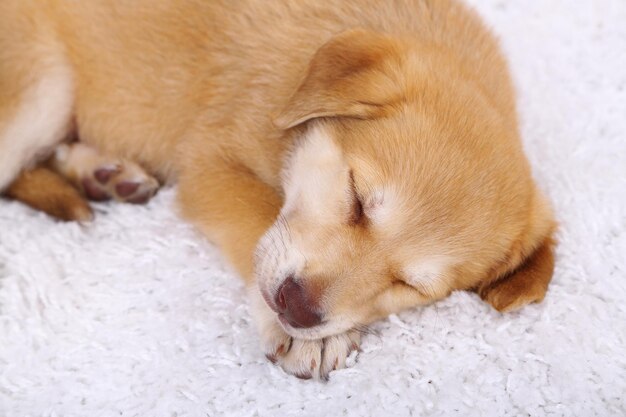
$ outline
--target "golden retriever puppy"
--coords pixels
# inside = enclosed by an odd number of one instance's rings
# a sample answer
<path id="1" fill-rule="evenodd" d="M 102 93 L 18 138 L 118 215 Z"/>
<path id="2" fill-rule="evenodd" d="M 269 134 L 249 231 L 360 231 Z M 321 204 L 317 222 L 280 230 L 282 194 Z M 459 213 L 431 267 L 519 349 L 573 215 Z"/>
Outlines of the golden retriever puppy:
<path id="1" fill-rule="evenodd" d="M 70 180 L 87 196 L 143 202 L 155 192 L 156 180 L 177 182 L 182 213 L 218 245 L 249 286 L 264 353 L 287 372 L 305 378 L 326 378 L 331 370 L 344 366 L 347 355 L 359 345 L 359 328 L 389 314 L 446 297 L 452 290 L 472 290 L 501 312 L 542 300 L 553 272 L 554 221 L 548 204 L 535 185 L 520 142 L 511 80 L 496 41 L 472 10 L 453 0 L 302 0 L 298 1 L 226 0 L 200 1 L 96 0 L 80 2 L 31 0 L 4 0 L 0 5 L 0 188 L 8 189 L 10 195 L 65 218 L 86 218 L 84 200 L 68 189 Z M 45 167 L 19 172 L 51 154 L 54 147 L 73 133 L 82 141 L 57 150 Z"/>

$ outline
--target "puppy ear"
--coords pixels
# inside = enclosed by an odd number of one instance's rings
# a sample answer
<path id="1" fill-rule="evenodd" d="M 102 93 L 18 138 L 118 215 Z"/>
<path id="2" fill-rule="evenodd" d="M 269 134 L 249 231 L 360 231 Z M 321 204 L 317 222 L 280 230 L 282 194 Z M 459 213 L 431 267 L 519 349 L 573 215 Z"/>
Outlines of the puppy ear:
<path id="1" fill-rule="evenodd" d="M 530 224 L 535 225 L 513 247 L 507 259 L 492 271 L 490 278 L 477 287 L 477 291 L 481 298 L 490 304 L 499 311 L 504 312 L 510 311 L 520 308 L 529 303 L 542 301 L 546 293 L 553 274 L 555 262 L 554 248 L 556 243 L 552 236 L 556 228 L 550 206 L 540 193 L 536 191 L 533 209 L 530 215 Z"/>
<path id="2" fill-rule="evenodd" d="M 393 57 L 398 55 L 399 43 L 381 34 L 355 28 L 335 36 L 317 51 L 311 61 L 305 78 L 289 100 L 286 107 L 274 120 L 274 124 L 281 129 L 288 129 L 312 119 L 323 117 L 340 117 L 369 118 L 384 114 L 384 107 L 400 97 L 401 90 L 390 76 L 388 66 Z"/>
<path id="3" fill-rule="evenodd" d="M 553 274 L 555 261 L 554 254 L 554 240 L 548 236 L 537 249 L 516 268 L 493 281 L 479 288 L 478 292 L 482 299 L 489 303 L 500 312 L 506 312 L 518 309 L 530 303 L 542 301 L 546 293 Z"/>

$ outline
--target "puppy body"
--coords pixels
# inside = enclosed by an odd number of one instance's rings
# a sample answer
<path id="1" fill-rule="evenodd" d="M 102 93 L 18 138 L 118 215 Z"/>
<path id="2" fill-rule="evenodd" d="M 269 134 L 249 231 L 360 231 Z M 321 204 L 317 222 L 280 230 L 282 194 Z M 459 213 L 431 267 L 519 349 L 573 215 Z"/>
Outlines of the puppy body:
<path id="1" fill-rule="evenodd" d="M 549 207 L 536 189 L 519 140 L 513 93 L 507 69 L 496 43 L 473 12 L 453 0 L 268 2 L 255 0 L 178 2 L 173 0 L 121 2 L 100 0 L 87 2 L 7 0 L 0 5 L 0 84 L 6 93 L 0 99 L 0 158 L 20 157 L 0 165 L 0 187 L 5 187 L 41 152 L 62 140 L 74 122 L 81 140 L 109 154 L 134 160 L 165 181 L 178 181 L 182 212 L 222 249 L 247 282 L 260 286 L 252 291 L 266 354 L 293 374 L 319 377 L 340 366 L 359 339 L 355 328 L 396 311 L 444 297 L 455 289 L 474 289 L 499 310 L 509 310 L 543 298 L 552 273 L 553 222 Z"/>
<path id="2" fill-rule="evenodd" d="M 474 15 L 455 2 L 408 1 L 389 6 L 378 1 L 344 2 L 340 5 L 332 2 L 305 1 L 289 3 L 256 1 L 212 2 L 137 1 L 123 3 L 103 0 L 86 3 L 70 3 L 66 1 L 8 0 L 2 6 L 3 85 L 10 94 L 3 94 L 3 99 L 19 99 L 6 108 L 31 107 L 37 101 L 26 94 L 39 88 L 47 92 L 36 96 L 54 96 L 59 102 L 38 106 L 58 109 L 58 120 L 70 121 L 75 116 L 82 141 L 95 145 L 103 151 L 126 156 L 169 179 L 174 177 L 175 149 L 197 129 L 206 141 L 235 149 L 241 159 L 267 182 L 279 189 L 278 175 L 282 162 L 282 152 L 289 147 L 289 140 L 267 141 L 267 135 L 282 136 L 283 132 L 276 130 L 270 118 L 282 111 L 304 75 L 311 57 L 322 44 L 340 32 L 358 27 L 408 38 L 417 45 L 436 49 L 449 60 L 448 65 L 465 67 L 463 71 L 473 75 L 501 110 L 505 109 L 514 124 L 514 108 L 511 89 L 505 66 L 493 40 Z M 2 132 L 8 137 L 3 142 L 17 142 L 20 135 Z M 55 85 L 56 90 L 36 82 Z M 224 139 L 224 129 L 232 133 Z"/>

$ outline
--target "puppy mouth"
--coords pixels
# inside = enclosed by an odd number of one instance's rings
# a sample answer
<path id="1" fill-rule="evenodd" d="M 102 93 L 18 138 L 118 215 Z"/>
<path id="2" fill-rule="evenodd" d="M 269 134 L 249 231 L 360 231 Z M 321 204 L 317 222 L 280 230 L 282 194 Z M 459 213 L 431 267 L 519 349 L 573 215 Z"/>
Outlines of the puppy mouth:
<path id="1" fill-rule="evenodd" d="M 294 319 L 289 317 L 287 314 L 279 312 L 277 316 L 282 326 L 287 330 L 287 328 L 299 330 L 304 329 L 313 330 L 320 327 L 325 325 L 327 322 L 322 320 L 319 324 L 312 326 L 307 326 L 300 323 Z"/>
<path id="2" fill-rule="evenodd" d="M 325 322 L 313 327 L 305 327 L 291 321 L 283 314 L 277 314 L 278 320 L 283 330 L 291 336 L 295 338 L 300 339 L 313 340 L 321 338 L 318 334 L 320 334 L 320 330 L 325 326 Z"/>
<path id="3" fill-rule="evenodd" d="M 330 320 L 327 320 L 313 327 L 295 327 L 284 317 L 279 314 L 278 315 L 279 322 L 284 331 L 294 338 L 305 340 L 318 340 L 327 337 L 343 333 L 351 329 L 349 328 L 340 328 Z"/>
<path id="4" fill-rule="evenodd" d="M 305 327 L 294 320 L 289 318 L 283 313 L 278 313 L 277 315 L 280 322 L 283 327 L 286 328 L 301 329 L 305 328 Z"/>

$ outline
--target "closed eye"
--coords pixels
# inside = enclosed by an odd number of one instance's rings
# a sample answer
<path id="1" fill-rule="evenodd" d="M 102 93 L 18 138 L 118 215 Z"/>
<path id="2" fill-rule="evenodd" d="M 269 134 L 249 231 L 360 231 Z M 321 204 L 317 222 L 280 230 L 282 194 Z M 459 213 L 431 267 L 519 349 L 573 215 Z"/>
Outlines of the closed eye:
<path id="1" fill-rule="evenodd" d="M 348 220 L 348 224 L 355 226 L 364 224 L 366 218 L 364 213 L 363 204 L 360 196 L 356 188 L 354 178 L 353 172 L 351 169 L 350 174 L 350 187 L 351 203 L 350 212 Z"/>

